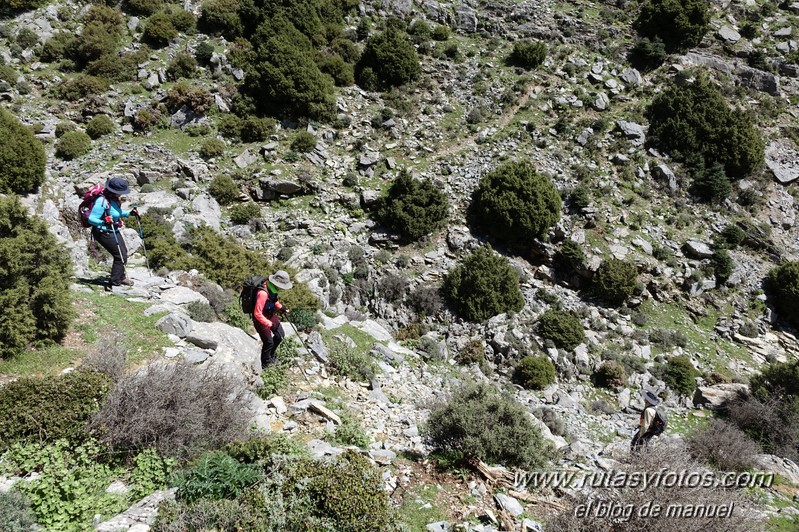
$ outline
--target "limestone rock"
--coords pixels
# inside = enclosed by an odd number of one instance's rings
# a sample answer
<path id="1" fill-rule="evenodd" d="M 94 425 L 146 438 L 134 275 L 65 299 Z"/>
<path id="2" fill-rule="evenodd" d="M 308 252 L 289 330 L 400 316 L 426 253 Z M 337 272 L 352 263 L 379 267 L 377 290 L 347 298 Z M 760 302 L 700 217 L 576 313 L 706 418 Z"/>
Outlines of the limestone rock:
<path id="1" fill-rule="evenodd" d="M 163 317 L 156 322 L 155 326 L 167 334 L 173 334 L 182 338 L 188 335 L 191 331 L 194 323 L 188 315 L 173 312 Z"/>
<path id="2" fill-rule="evenodd" d="M 726 401 L 737 398 L 742 393 L 747 393 L 748 389 L 747 385 L 739 383 L 728 383 L 710 386 L 698 387 L 694 395 L 693 402 L 696 405 L 702 405 L 711 408 L 717 408 L 723 405 Z"/>

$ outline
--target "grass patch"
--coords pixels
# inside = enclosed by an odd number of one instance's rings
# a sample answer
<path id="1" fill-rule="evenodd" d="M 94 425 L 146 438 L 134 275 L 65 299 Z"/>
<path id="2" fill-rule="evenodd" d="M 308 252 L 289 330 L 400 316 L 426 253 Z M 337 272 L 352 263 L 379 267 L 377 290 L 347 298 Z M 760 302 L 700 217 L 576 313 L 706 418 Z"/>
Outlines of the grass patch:
<path id="1" fill-rule="evenodd" d="M 408 526 L 411 530 L 426 530 L 426 526 L 430 523 L 449 520 L 449 517 L 445 511 L 436 505 L 436 500 L 440 490 L 437 486 L 423 485 L 416 490 L 406 493 L 402 500 L 402 504 L 398 512 L 402 517 L 402 522 Z"/>
<path id="2" fill-rule="evenodd" d="M 73 304 L 80 317 L 72 326 L 64 345 L 53 345 L 37 349 L 31 349 L 16 357 L 0 361 L 0 375 L 23 377 L 54 375 L 77 364 L 100 338 L 118 332 L 122 335 L 124 343 L 128 349 L 128 363 L 134 365 L 161 351 L 163 347 L 171 345 L 166 334 L 154 327 L 155 323 L 163 314 L 146 316 L 142 313 L 151 304 L 131 302 L 122 297 L 98 291 L 87 293 L 73 293 Z"/>

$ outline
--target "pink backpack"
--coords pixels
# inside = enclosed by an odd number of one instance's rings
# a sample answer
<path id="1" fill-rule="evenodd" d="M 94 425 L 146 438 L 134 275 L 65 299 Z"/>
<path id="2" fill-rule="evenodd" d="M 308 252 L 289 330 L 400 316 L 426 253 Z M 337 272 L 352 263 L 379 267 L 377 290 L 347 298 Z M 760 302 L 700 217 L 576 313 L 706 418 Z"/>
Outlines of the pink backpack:
<path id="1" fill-rule="evenodd" d="M 88 190 L 83 196 L 83 200 L 78 208 L 79 218 L 80 216 L 81 225 L 86 228 L 91 227 L 89 220 L 90 214 L 96 200 L 103 195 L 105 189 L 103 185 L 97 184 Z"/>

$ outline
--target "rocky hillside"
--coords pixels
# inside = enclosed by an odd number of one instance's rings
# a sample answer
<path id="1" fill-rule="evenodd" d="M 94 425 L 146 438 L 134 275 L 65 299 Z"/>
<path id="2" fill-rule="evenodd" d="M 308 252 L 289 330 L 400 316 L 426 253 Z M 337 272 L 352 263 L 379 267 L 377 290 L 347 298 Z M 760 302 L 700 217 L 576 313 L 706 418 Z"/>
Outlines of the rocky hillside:
<path id="1" fill-rule="evenodd" d="M 766 365 L 795 361 L 799 347 L 790 311 L 776 303 L 764 280 L 775 267 L 799 260 L 794 181 L 799 177 L 796 125 L 799 85 L 798 4 L 761 1 L 707 3 L 708 26 L 695 45 L 667 51 L 656 66 L 630 60 L 641 37 L 635 23 L 644 1 L 361 2 L 342 17 L 341 34 L 359 57 L 372 36 L 393 24 L 409 35 L 421 67 L 417 79 L 396 87 L 367 87 L 357 61 L 346 63 L 360 82 L 330 84 L 334 110 L 324 118 L 272 109 L 270 122 L 240 111 L 254 71 L 243 58 L 260 44 L 207 28 L 199 1 L 172 6 L 174 36 L 154 41 L 152 15 L 136 1 L 118 5 L 121 24 L 110 61 L 130 66 L 129 75 L 102 76 L 113 68 L 87 61 L 91 3 L 59 1 L 6 15 L 0 22 L 0 101 L 43 142 L 47 156 L 44 184 L 20 198 L 31 213 L 42 217 L 69 255 L 78 278 L 72 287 L 79 316 L 98 314 L 97 301 L 117 297 L 131 314 L 157 317 L 151 332 L 168 334 L 162 345 L 146 345 L 134 365 L 179 360 L 201 367 L 219 364 L 244 387 L 251 422 L 262 432 L 283 433 L 304 443 L 314 457 L 338 456 L 353 446 L 377 466 L 391 502 L 410 529 L 593 530 L 612 522 L 551 522 L 588 496 L 604 497 L 602 489 L 528 489 L 497 480 L 514 474 L 479 463 L 448 465 L 422 428 L 431 411 L 472 382 L 491 384 L 511 395 L 555 450 L 546 469 L 590 472 L 634 468 L 627 448 L 643 407 L 642 390 L 657 392 L 670 414 L 669 427 L 655 445 L 682 454 L 689 436 L 718 420 L 714 410 L 736 396 Z M 108 256 L 95 258 L 75 216 L 81 192 L 111 176 L 123 176 L 133 185 L 128 200 L 174 241 L 199 257 L 192 230 L 205 224 L 271 264 L 284 264 L 320 303 L 309 323 L 290 327 L 281 371 L 260 376 L 259 341 L 224 314 L 235 285 L 222 266 L 174 268 L 132 222 L 123 232 L 131 254 L 128 272 L 135 285 L 102 296 L 92 281 L 106 275 Z M 762 163 L 744 175 L 722 175 L 727 191 L 709 198 L 697 184 L 712 159 L 697 164 L 662 138 L 650 139 L 650 104 L 660 96 L 698 85 L 708 79 L 733 117 L 749 117 L 762 142 Z M 563 201 L 557 221 L 538 238 L 510 244 L 475 222 L 469 207 L 482 178 L 507 162 L 523 160 L 553 183 Z M 468 320 L 438 291 L 448 274 L 485 243 L 508 260 L 518 278 L 524 306 L 480 322 Z M 737 503 L 748 511 L 742 529 L 796 530 L 797 439 L 792 454 L 759 440 L 750 468 L 779 474 L 777 486 L 753 491 Z M 411 243 L 376 214 L 390 185 L 404 171 L 445 194 L 449 205 L 443 227 Z M 153 524 L 158 501 L 176 496 L 174 488 L 149 495 L 125 514 L 95 520 L 98 530 L 144 530 Z M 634 266 L 634 281 L 621 305 L 608 304 L 593 290 L 602 265 L 614 259 Z M 530 355 L 552 362 L 552 379 L 531 387 L 519 378 L 519 361 Z M 65 131 L 95 131 L 95 117 L 108 116 L 111 125 L 74 152 L 63 142 Z M 544 42 L 546 55 L 533 69 L 513 61 L 515 44 Z M 575 317 L 579 331 L 546 332 L 541 317 L 554 310 Z M 369 372 L 341 369 L 340 350 L 358 353 Z M 97 339 L 75 339 L 87 324 L 80 316 L 67 340 L 88 353 Z M 40 372 L 6 369 L 0 359 L 0 383 Z M 565 272 L 562 250 L 577 248 L 583 256 Z M 688 530 L 720 525 L 716 521 L 686 519 Z M 690 467 L 723 466 L 693 455 Z M 231 194 L 215 188 L 224 176 L 235 184 Z M 84 356 L 74 356 L 56 369 L 76 368 Z M 177 11 L 191 13 L 191 24 L 178 25 Z M 335 439 L 339 427 L 355 432 L 354 438 Z M 66 34 L 80 42 L 57 49 Z M 8 475 L 0 487 L 27 480 Z"/>

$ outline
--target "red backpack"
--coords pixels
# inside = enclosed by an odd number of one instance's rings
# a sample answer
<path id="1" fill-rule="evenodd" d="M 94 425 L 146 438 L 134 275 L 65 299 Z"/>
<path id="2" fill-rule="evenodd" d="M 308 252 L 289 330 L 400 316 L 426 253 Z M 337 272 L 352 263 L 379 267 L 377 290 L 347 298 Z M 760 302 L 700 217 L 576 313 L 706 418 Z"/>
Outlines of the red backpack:
<path id="1" fill-rule="evenodd" d="M 83 196 L 83 200 L 78 208 L 79 218 L 83 227 L 88 228 L 92 226 L 89 222 L 89 217 L 96 200 L 103 195 L 105 189 L 103 185 L 97 184 L 88 190 Z"/>

